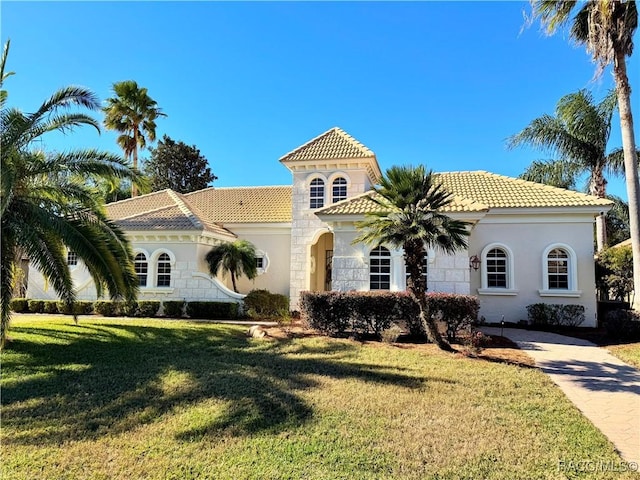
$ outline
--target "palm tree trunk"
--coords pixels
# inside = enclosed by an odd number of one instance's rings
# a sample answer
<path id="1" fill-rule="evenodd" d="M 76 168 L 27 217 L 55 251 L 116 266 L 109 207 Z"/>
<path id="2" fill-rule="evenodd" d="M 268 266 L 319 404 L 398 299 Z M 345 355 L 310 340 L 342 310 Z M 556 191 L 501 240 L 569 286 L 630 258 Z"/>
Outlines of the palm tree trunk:
<path id="1" fill-rule="evenodd" d="M 441 349 L 447 351 L 455 351 L 448 342 L 443 339 L 429 310 L 426 294 L 426 286 L 424 277 L 422 274 L 422 265 L 424 254 L 424 247 L 421 241 L 415 241 L 413 242 L 407 242 L 403 245 L 405 252 L 405 262 L 409 275 L 407 290 L 419 308 L 419 319 L 429 341 L 435 344 Z"/>
<path id="2" fill-rule="evenodd" d="M 13 282 L 15 258 L 15 242 L 5 229 L 2 236 L 2 242 L 0 243 L 1 253 L 1 258 L 0 271 L 1 275 L 0 290 L 1 303 L 0 310 L 0 350 L 4 345 L 11 315 L 10 304 L 13 292 Z"/>
<path id="3" fill-rule="evenodd" d="M 591 174 L 589 189 L 591 195 L 597 196 L 599 198 L 606 198 L 606 179 L 604 178 L 602 165 L 597 165 L 594 169 Z M 597 251 L 599 252 L 603 250 L 607 243 L 607 234 L 605 216 L 604 214 L 600 214 L 595 218 L 596 228 L 596 235 Z"/>
<path id="4" fill-rule="evenodd" d="M 138 163 L 138 129 L 134 127 L 134 146 L 132 154 L 133 154 L 133 169 L 137 171 Z M 137 187 L 133 181 L 132 183 L 132 197 L 138 196 L 138 191 Z"/>
<path id="5" fill-rule="evenodd" d="M 234 273 L 232 269 L 230 273 L 233 289 L 235 293 L 239 293 L 237 289 L 236 282 L 235 274 Z"/>
<path id="6" fill-rule="evenodd" d="M 625 177 L 629 208 L 629 219 L 633 260 L 634 293 L 633 310 L 640 311 L 640 185 L 638 177 L 638 163 L 637 152 L 634 135 L 630 96 L 631 92 L 626 71 L 626 62 L 624 52 L 616 52 L 613 71 L 617 91 L 623 149 L 624 155 Z"/>

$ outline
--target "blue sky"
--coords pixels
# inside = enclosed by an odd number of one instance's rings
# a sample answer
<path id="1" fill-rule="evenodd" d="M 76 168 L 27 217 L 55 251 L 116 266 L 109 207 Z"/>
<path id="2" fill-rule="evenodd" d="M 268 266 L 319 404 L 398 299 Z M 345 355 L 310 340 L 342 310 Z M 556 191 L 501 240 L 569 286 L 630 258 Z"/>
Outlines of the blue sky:
<path id="1" fill-rule="evenodd" d="M 1 40 L 12 39 L 8 68 L 17 73 L 4 84 L 9 91 L 9 103 L 27 112 L 35 109 L 57 88 L 72 84 L 87 86 L 105 100 L 114 81 L 133 79 L 146 88 L 168 116 L 158 121 L 157 132 L 198 147 L 211 164 L 218 186 L 290 184 L 292 175 L 277 161 L 282 155 L 334 126 L 338 125 L 373 150 L 383 170 L 394 164 L 424 164 L 437 171 L 482 169 L 516 177 L 533 160 L 547 155 L 526 149 L 506 150 L 505 139 L 545 112 L 551 114 L 560 96 L 588 87 L 599 100 L 614 83 L 609 71 L 593 81 L 595 69 L 584 49 L 571 44 L 565 32 L 547 38 L 536 24 L 524 30 L 526 2 L 130 2 L 4 2 L 1 7 Z M 104 132 L 100 136 L 88 130 L 65 137 L 48 139 L 47 148 L 62 150 L 77 146 L 93 146 L 118 152 L 113 132 Z M 638 55 L 628 65 L 632 85 L 640 85 Z M 610 179 L 610 192 L 626 197 L 622 180 Z M 621 146 L 618 121 L 615 117 L 610 146 Z M 637 93 L 633 99 L 635 111 L 640 112 Z"/>

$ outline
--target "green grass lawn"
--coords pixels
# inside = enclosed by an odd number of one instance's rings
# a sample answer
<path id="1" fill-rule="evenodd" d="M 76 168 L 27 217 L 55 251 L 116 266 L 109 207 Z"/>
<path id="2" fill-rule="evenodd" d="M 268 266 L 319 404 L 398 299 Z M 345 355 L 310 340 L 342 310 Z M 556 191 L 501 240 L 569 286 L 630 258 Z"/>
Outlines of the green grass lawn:
<path id="1" fill-rule="evenodd" d="M 246 338 L 244 327 L 157 320 L 82 319 L 78 326 L 67 319 L 26 316 L 13 319 L 10 346 L 2 353 L 2 413 L 0 478 L 7 479 L 351 479 L 485 479 L 639 478 L 629 473 L 558 470 L 558 463 L 589 461 L 617 464 L 621 461 L 608 441 L 579 412 L 545 376 L 535 369 L 452 356 L 428 346 L 418 348 L 311 337 L 283 340 Z"/>
<path id="2" fill-rule="evenodd" d="M 611 352 L 611 353 L 625 362 L 640 369 L 640 342 L 637 343 L 633 343 L 616 345 L 609 345 L 605 348 Z"/>

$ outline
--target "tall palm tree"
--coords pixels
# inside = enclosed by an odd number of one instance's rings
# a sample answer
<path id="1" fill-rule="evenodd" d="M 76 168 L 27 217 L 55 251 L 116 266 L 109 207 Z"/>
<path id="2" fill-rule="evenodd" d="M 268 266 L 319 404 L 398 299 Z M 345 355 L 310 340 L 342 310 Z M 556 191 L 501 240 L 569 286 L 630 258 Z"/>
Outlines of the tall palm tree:
<path id="1" fill-rule="evenodd" d="M 378 185 L 372 188 L 377 193 L 370 198 L 380 206 L 379 211 L 368 214 L 365 220 L 356 224 L 361 233 L 352 243 L 362 242 L 371 245 L 388 244 L 397 248 L 402 247 L 408 274 L 407 289 L 419 308 L 420 321 L 430 341 L 437 344 L 441 349 L 452 351 L 451 346 L 441 337 L 434 320 L 430 314 L 426 296 L 426 281 L 423 275 L 422 268 L 426 248 L 437 248 L 447 253 L 452 253 L 467 246 L 468 231 L 466 222 L 455 220 L 440 212 L 451 203 L 452 197 L 425 167 L 421 165 L 416 167 L 410 166 L 395 166 L 388 169 Z"/>
<path id="2" fill-rule="evenodd" d="M 232 242 L 225 242 L 213 247 L 204 258 L 208 264 L 211 275 L 216 276 L 220 270 L 230 273 L 233 289 L 238 294 L 236 279 L 244 275 L 249 279 L 255 278 L 257 274 L 256 254 L 254 245 L 245 240 L 239 240 Z"/>
<path id="3" fill-rule="evenodd" d="M 156 125 L 155 120 L 160 117 L 166 116 L 157 106 L 157 102 L 149 97 L 147 88 L 140 87 L 134 80 L 113 83 L 113 90 L 115 97 L 106 99 L 106 105 L 103 109 L 105 116 L 104 123 L 107 129 L 115 130 L 121 134 L 118 138 L 118 143 L 123 150 L 126 157 L 132 159 L 133 169 L 138 169 L 138 148 L 145 148 L 147 141 L 155 142 L 156 134 Z M 132 196 L 137 196 L 138 192 L 137 186 L 132 184 Z"/>
<path id="4" fill-rule="evenodd" d="M 635 141 L 631 103 L 631 90 L 627 74 L 626 59 L 633 52 L 633 36 L 638 25 L 638 16 L 636 0 L 589 0 L 583 3 L 570 0 L 531 0 L 534 18 L 539 18 L 550 34 L 554 33 L 557 29 L 571 21 L 571 37 L 579 43 L 585 45 L 601 72 L 607 65 L 613 64 L 613 73 L 617 94 L 622 138 L 626 186 L 629 205 L 630 227 L 633 256 L 634 284 L 635 293 L 640 292 L 640 184 L 638 176 L 638 155 Z M 640 312 L 640 295 L 636 294 L 634 298 L 634 309 Z M 571 18 L 572 12 L 578 4 L 577 14 Z"/>
<path id="5" fill-rule="evenodd" d="M 14 108 L 3 108 L 0 113 L 0 132 L 2 148 L 0 152 L 2 174 L 0 182 L 1 242 L 0 345 L 4 344 L 10 317 L 10 304 L 17 265 L 23 253 L 39 269 L 59 296 L 70 305 L 76 297 L 65 250 L 74 251 L 83 262 L 94 280 L 98 295 L 102 295 L 106 288 L 113 299 L 135 300 L 137 291 L 137 282 L 130 246 L 123 232 L 113 223 L 106 218 L 103 207 L 92 184 L 101 179 L 127 178 L 137 182 L 138 176 L 122 157 L 90 149 L 69 151 L 62 153 L 47 153 L 41 149 L 43 135 L 50 132 L 68 132 L 79 126 L 87 125 L 99 129 L 99 123 L 89 115 L 74 110 L 79 107 L 95 110 L 99 109 L 99 103 L 92 91 L 79 87 L 67 87 L 56 92 L 33 113 L 26 113 Z"/>
<path id="6" fill-rule="evenodd" d="M 547 151 L 559 159 L 546 162 L 536 162 L 524 173 L 523 178 L 544 183 L 565 184 L 575 187 L 576 177 L 584 173 L 589 173 L 589 193 L 600 198 L 606 198 L 606 185 L 605 172 L 616 174 L 623 174 L 623 152 L 619 148 L 607 153 L 607 144 L 610 136 L 612 115 L 616 107 L 616 92 L 612 89 L 602 101 L 596 104 L 588 91 L 581 90 L 561 98 L 556 107 L 555 116 L 546 114 L 534 120 L 520 132 L 509 139 L 509 148 L 526 144 L 541 150 Z M 597 250 L 601 251 L 606 245 L 606 225 L 604 216 L 597 216 L 596 221 L 596 234 Z"/>

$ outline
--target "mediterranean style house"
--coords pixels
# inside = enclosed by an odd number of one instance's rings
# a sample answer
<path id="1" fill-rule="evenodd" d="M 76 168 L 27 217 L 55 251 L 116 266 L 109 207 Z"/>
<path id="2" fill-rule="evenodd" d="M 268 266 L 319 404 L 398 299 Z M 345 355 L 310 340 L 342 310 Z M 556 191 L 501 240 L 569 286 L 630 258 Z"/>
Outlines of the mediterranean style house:
<path id="1" fill-rule="evenodd" d="M 245 239 L 256 245 L 259 276 L 253 280 L 241 279 L 238 286 L 242 293 L 257 288 L 288 295 L 295 310 L 301 291 L 405 290 L 406 276 L 402 251 L 386 245 L 373 247 L 352 243 L 357 234 L 355 223 L 375 208 L 371 188 L 382 175 L 374 152 L 337 127 L 331 129 L 280 158 L 281 164 L 292 172 L 293 185 L 282 186 L 210 188 L 186 194 L 165 190 L 109 204 L 106 212 L 127 234 L 133 246 L 141 300 L 208 300 L 240 302 L 244 295 L 231 291 L 227 279 L 210 276 L 204 257 L 215 243 Z M 585 306 L 586 326 L 596 326 L 593 226 L 595 217 L 610 210 L 610 202 L 592 196 L 481 171 L 438 172 L 437 177 L 454 196 L 446 214 L 470 223 L 469 248 L 450 255 L 431 249 L 425 257 L 424 268 L 429 291 L 478 295 L 481 307 L 480 314 L 490 323 L 502 320 L 516 322 L 527 317 L 526 306 L 538 302 L 577 304 Z M 80 300 L 97 298 L 91 277 L 72 251 L 68 258 Z M 29 276 L 28 298 L 56 298 L 37 271 Z"/>

